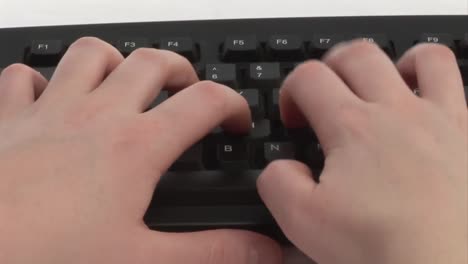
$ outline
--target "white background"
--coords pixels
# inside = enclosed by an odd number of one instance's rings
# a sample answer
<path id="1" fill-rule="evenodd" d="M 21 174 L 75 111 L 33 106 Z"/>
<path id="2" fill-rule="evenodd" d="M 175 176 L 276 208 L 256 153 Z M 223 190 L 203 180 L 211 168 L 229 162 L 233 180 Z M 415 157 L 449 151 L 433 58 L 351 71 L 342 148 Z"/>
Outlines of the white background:
<path id="1" fill-rule="evenodd" d="M 331 0 L 196 0 L 61 0 L 0 0 L 0 27 L 6 27 L 40 25 L 121 22 L 127 22 L 169 20 L 212 19 L 221 18 L 270 17 L 305 16 L 339 16 L 362 15 L 412 15 L 435 14 L 468 14 L 468 0 Z"/>
<path id="2" fill-rule="evenodd" d="M 385 1 L 373 0 L 268 0 L 168 0 L 22 0 L 0 0 L 0 28 L 5 27 L 76 24 L 99 23 L 181 20 L 268 17 L 337 16 L 392 15 L 431 15 L 468 14 L 468 0 L 389 0 Z M 311 263 L 293 249 L 286 249 L 287 257 L 286 264 L 306 264 Z"/>

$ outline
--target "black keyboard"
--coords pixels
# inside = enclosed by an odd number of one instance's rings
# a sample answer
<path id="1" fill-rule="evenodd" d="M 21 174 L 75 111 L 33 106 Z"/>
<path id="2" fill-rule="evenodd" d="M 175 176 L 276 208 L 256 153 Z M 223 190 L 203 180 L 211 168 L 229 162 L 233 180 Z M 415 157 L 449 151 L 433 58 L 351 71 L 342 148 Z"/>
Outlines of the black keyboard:
<path id="1" fill-rule="evenodd" d="M 111 43 L 126 56 L 139 47 L 152 47 L 177 52 L 191 61 L 200 78 L 225 84 L 236 90 L 247 99 L 254 118 L 250 135 L 240 138 L 232 138 L 218 129 L 187 151 L 162 178 L 145 217 L 146 224 L 155 230 L 174 231 L 190 231 L 215 228 L 241 228 L 265 233 L 279 239 L 285 239 L 267 209 L 263 205 L 256 191 L 256 179 L 263 168 L 273 160 L 287 158 L 303 161 L 318 174 L 323 166 L 324 158 L 318 141 L 310 129 L 287 130 L 283 127 L 279 117 L 278 94 L 281 83 L 289 72 L 306 59 L 319 58 L 338 42 L 355 38 L 362 38 L 377 44 L 393 59 L 397 60 L 404 52 L 417 43 L 424 42 L 441 43 L 450 47 L 456 54 L 465 85 L 468 86 L 468 16 L 415 16 L 411 17 L 358 17 L 265 19 L 139 23 L 65 26 L 0 29 L 0 69 L 17 62 L 23 62 L 35 68 L 47 78 L 52 75 L 58 62 L 72 42 L 83 36 L 95 36 Z M 153 103 L 155 107 L 171 95 L 164 91 Z"/>

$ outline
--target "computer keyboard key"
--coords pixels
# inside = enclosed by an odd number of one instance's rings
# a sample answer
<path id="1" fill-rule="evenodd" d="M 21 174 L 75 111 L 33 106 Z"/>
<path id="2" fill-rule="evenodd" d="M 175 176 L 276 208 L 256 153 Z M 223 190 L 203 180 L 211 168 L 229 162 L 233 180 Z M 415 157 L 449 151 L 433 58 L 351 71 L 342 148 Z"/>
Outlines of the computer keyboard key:
<path id="1" fill-rule="evenodd" d="M 464 87 L 464 91 L 465 97 L 467 104 L 468 107 L 468 85 Z"/>
<path id="2" fill-rule="evenodd" d="M 175 171 L 186 170 L 195 171 L 204 169 L 203 158 L 203 144 L 201 143 L 197 143 L 184 152 L 175 162 L 172 166 L 170 170 L 177 170 Z"/>
<path id="3" fill-rule="evenodd" d="M 458 64 L 464 83 L 468 85 L 468 60 L 460 60 L 459 59 Z"/>
<path id="4" fill-rule="evenodd" d="M 337 44 L 343 41 L 344 41 L 344 37 L 341 35 L 315 35 L 310 43 L 309 48 L 309 55 L 314 58 L 320 58 L 330 49 Z"/>
<path id="5" fill-rule="evenodd" d="M 259 88 L 264 89 L 271 89 L 280 86 L 281 82 L 281 72 L 279 63 L 257 63 L 253 64 L 250 64 L 249 75 L 249 83 L 251 87 Z"/>
<path id="6" fill-rule="evenodd" d="M 52 78 L 54 71 L 55 73 L 56 67 L 35 67 L 34 70 L 38 71 L 45 79 L 49 80 Z"/>
<path id="7" fill-rule="evenodd" d="M 391 43 L 385 34 L 358 34 L 357 35 L 353 35 L 352 39 L 361 39 L 367 41 L 367 42 L 376 44 L 390 56 L 393 57 L 394 53 Z"/>
<path id="8" fill-rule="evenodd" d="M 245 89 L 243 90 L 237 90 L 238 93 L 245 98 L 248 104 L 252 114 L 252 117 L 255 119 L 260 118 L 264 116 L 264 113 L 263 100 L 259 92 L 259 90 L 255 89 Z"/>
<path id="9" fill-rule="evenodd" d="M 286 129 L 286 136 L 291 142 L 303 145 L 304 142 L 309 142 L 318 143 L 318 139 L 316 135 L 313 130 L 309 127 L 302 127 L 304 128 L 300 128 Z"/>
<path id="10" fill-rule="evenodd" d="M 275 160 L 284 159 L 295 159 L 296 154 L 295 150 L 295 146 L 292 143 L 288 142 L 267 142 L 265 143 L 264 144 L 264 158 L 267 163 L 271 162 Z"/>
<path id="11" fill-rule="evenodd" d="M 319 143 L 316 143 L 312 144 L 307 144 L 304 149 L 301 155 L 298 159 L 302 161 L 306 164 L 315 169 L 319 169 L 323 167 L 323 164 L 325 159 L 321 145 Z"/>
<path id="12" fill-rule="evenodd" d="M 269 120 L 267 119 L 263 119 L 259 120 L 256 120 L 252 122 L 252 127 L 249 135 L 248 138 L 253 140 L 266 139 L 271 135 L 271 125 Z"/>
<path id="13" fill-rule="evenodd" d="M 255 61 L 259 58 L 260 46 L 255 36 L 230 36 L 232 37 L 227 37 L 223 45 L 222 54 L 222 59 L 225 61 L 239 62 L 242 61 Z"/>
<path id="14" fill-rule="evenodd" d="M 268 108 L 269 118 L 273 120 L 280 120 L 280 107 L 279 96 L 280 90 L 279 88 L 275 88 L 269 93 L 268 104 Z"/>
<path id="15" fill-rule="evenodd" d="M 227 171 L 234 171 L 245 170 L 249 168 L 249 148 L 247 143 L 242 139 L 235 139 L 231 140 L 227 139 L 229 140 L 225 140 L 217 145 L 217 157 L 219 164 L 221 168 Z"/>
<path id="16" fill-rule="evenodd" d="M 162 176 L 158 184 L 153 200 L 152 206 L 180 205 L 185 206 L 192 206 L 196 205 L 205 206 L 221 205 L 262 204 L 258 195 L 256 185 L 256 181 L 261 171 L 257 170 L 245 170 L 232 172 L 219 170 L 204 170 L 202 171 L 169 171 Z"/>
<path id="17" fill-rule="evenodd" d="M 267 49 L 270 59 L 275 60 L 288 61 L 292 61 L 304 59 L 305 52 L 303 39 L 301 37 L 292 35 L 276 35 L 278 36 L 273 36 L 268 40 Z"/>
<path id="18" fill-rule="evenodd" d="M 151 109 L 158 106 L 160 104 L 169 98 L 169 94 L 168 91 L 161 91 L 160 93 L 155 99 L 150 106 L 149 109 Z"/>
<path id="19" fill-rule="evenodd" d="M 161 40 L 160 45 L 160 49 L 173 51 L 185 57 L 192 62 L 197 61 L 198 61 L 199 57 L 198 51 L 196 46 L 192 39 L 188 38 L 166 38 Z"/>
<path id="20" fill-rule="evenodd" d="M 210 64 L 206 65 L 205 75 L 205 79 L 213 81 L 230 87 L 234 89 L 238 87 L 238 82 L 237 78 L 236 65 L 234 64 Z"/>
<path id="21" fill-rule="evenodd" d="M 64 43 L 60 40 L 34 40 L 31 44 L 29 55 L 29 64 L 35 66 L 56 66 L 61 58 L 63 54 L 64 50 Z"/>
<path id="22" fill-rule="evenodd" d="M 455 42 L 453 36 L 449 34 L 437 33 L 425 33 L 420 36 L 419 42 L 422 43 L 431 43 L 442 44 L 447 46 L 453 50 L 455 51 Z"/>
<path id="23" fill-rule="evenodd" d="M 139 48 L 145 48 L 152 47 L 147 39 L 140 38 L 142 39 L 126 39 L 118 40 L 116 44 L 116 48 L 125 56 L 127 56 L 134 51 Z"/>
<path id="24" fill-rule="evenodd" d="M 461 56 L 467 59 L 468 59 L 468 34 L 467 32 L 464 36 L 463 40 L 460 43 Z"/>

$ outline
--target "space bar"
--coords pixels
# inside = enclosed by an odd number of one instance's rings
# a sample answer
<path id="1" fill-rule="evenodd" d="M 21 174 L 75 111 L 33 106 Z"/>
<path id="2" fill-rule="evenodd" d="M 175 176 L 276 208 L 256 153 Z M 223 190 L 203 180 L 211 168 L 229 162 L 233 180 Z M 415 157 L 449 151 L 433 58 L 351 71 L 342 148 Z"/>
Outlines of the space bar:
<path id="1" fill-rule="evenodd" d="M 200 205 L 204 206 L 223 205 L 231 205 L 260 204 L 262 203 L 258 195 L 256 187 L 256 181 L 261 171 L 259 170 L 248 170 L 241 172 L 231 173 L 224 171 L 207 171 L 167 172 L 161 179 L 156 189 L 152 204 L 157 206 L 166 205 Z"/>

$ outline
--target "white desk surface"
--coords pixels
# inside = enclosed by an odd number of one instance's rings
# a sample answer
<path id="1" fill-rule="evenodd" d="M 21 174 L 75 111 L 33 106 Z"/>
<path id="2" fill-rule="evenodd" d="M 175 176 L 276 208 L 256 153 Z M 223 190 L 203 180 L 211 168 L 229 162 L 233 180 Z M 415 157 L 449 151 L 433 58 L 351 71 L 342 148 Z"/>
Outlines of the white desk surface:
<path id="1" fill-rule="evenodd" d="M 113 22 L 132 22 L 170 20 L 214 19 L 229 18 L 320 16 L 407 15 L 442 14 L 468 14 L 468 0 L 326 0 L 195 0 L 72 0 L 0 0 L 0 27 L 31 26 L 62 24 L 102 23 Z"/>
<path id="2" fill-rule="evenodd" d="M 163 21 L 180 20 L 215 19 L 242 18 L 279 17 L 330 16 L 402 15 L 468 15 L 468 0 L 379 0 L 289 0 L 285 1 L 271 0 L 199 0 L 195 1 L 185 0 L 80 0 L 73 1 L 65 0 L 0 0 L 0 28 L 11 27 L 53 25 L 102 23 L 119 22 Z M 286 264 L 309 264 L 312 262 L 292 248 L 285 249 Z"/>

